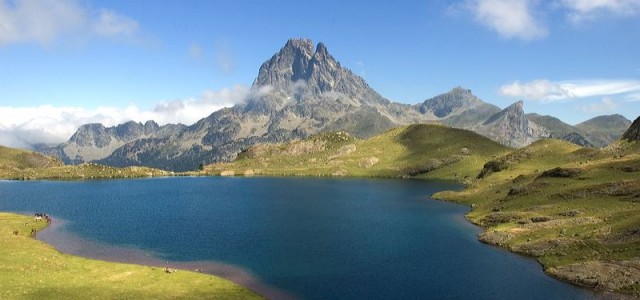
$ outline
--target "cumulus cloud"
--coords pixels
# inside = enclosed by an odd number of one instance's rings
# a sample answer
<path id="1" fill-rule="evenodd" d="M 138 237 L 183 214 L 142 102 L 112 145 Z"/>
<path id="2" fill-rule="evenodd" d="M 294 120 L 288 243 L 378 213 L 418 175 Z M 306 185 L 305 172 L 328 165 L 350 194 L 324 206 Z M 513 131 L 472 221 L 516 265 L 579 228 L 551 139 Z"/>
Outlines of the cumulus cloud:
<path id="1" fill-rule="evenodd" d="M 81 5 L 77 0 L 0 0 L 0 45 L 4 45 L 16 43 L 38 43 L 44 45 L 48 45 L 57 40 L 74 34 L 112 38 L 121 37 L 132 37 L 138 32 L 139 27 L 136 21 L 128 17 L 106 9 L 102 9 L 95 11 L 88 7 Z"/>
<path id="2" fill-rule="evenodd" d="M 630 16 L 640 14 L 640 1 L 636 0 L 563 0 L 562 4 L 568 11 L 567 17 L 573 22 L 580 22 L 586 20 L 592 20 L 600 17 L 609 15 L 622 16 Z"/>
<path id="3" fill-rule="evenodd" d="M 634 93 L 640 92 L 640 80 L 590 80 L 568 81 L 554 82 L 547 80 L 535 80 L 530 82 L 524 83 L 517 81 L 502 86 L 499 91 L 501 95 L 529 100 L 539 101 L 545 103 L 556 101 L 599 96 L 624 95 L 630 96 Z"/>
<path id="4" fill-rule="evenodd" d="M 0 145 L 23 148 L 27 148 L 36 143 L 56 144 L 67 141 L 80 125 L 91 123 L 101 123 L 106 126 L 112 126 L 129 121 L 144 122 L 148 120 L 153 120 L 160 124 L 175 123 L 191 124 L 217 110 L 243 102 L 251 93 L 249 87 L 238 85 L 231 88 L 226 88 L 216 91 L 206 90 L 199 97 L 172 101 L 161 101 L 151 110 L 142 109 L 135 105 L 130 105 L 126 107 L 100 107 L 91 109 L 80 107 L 60 107 L 49 105 L 45 105 L 33 107 L 16 107 L 8 106 L 0 107 Z"/>
<path id="5" fill-rule="evenodd" d="M 536 19 L 536 15 L 533 10 L 535 3 L 527 0 L 474 0 L 466 2 L 466 7 L 471 11 L 477 21 L 487 27 L 495 31 L 502 36 L 506 38 L 515 38 L 525 40 L 531 40 L 547 36 L 548 32 L 545 25 Z"/>

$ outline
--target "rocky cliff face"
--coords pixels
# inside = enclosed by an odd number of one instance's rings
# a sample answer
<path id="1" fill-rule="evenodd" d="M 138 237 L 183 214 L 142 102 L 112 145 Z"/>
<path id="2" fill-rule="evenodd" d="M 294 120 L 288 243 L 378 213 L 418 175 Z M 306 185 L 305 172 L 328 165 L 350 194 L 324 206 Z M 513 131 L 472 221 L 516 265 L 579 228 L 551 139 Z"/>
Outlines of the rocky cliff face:
<path id="1" fill-rule="evenodd" d="M 640 141 L 640 117 L 638 117 L 631 125 L 625 133 L 623 134 L 622 139 L 629 141 Z"/>
<path id="2" fill-rule="evenodd" d="M 488 137 L 505 145 L 517 148 L 527 145 L 538 139 L 549 137 L 549 133 L 545 129 L 534 122 L 528 119 L 524 113 L 523 102 L 519 101 L 487 119 L 484 123 L 475 127 L 476 131 Z"/>
<path id="3" fill-rule="evenodd" d="M 106 128 L 99 124 L 89 124 L 81 127 L 68 142 L 42 152 L 60 157 L 67 163 L 77 163 L 93 161 L 115 166 L 142 165 L 179 171 L 196 169 L 198 165 L 233 159 L 241 151 L 257 143 L 277 143 L 306 137 L 312 134 L 324 131 L 345 131 L 356 137 L 366 138 L 383 132 L 394 126 L 417 123 L 436 122 L 459 128 L 470 129 L 508 145 L 516 147 L 525 145 L 539 138 L 549 136 L 545 129 L 525 117 L 521 101 L 504 110 L 484 102 L 472 94 L 470 90 L 459 87 L 414 106 L 391 102 L 377 93 L 363 79 L 344 67 L 333 57 L 322 42 L 316 45 L 309 39 L 291 39 L 281 49 L 261 66 L 252 87 L 252 93 L 243 104 L 217 111 L 190 126 L 178 125 L 159 126 L 153 122 L 143 124 L 130 122 L 114 127 Z"/>
<path id="4" fill-rule="evenodd" d="M 76 164 L 104 159 L 110 155 L 117 149 L 127 144 L 127 143 L 141 139 L 155 137 L 166 137 L 174 135 L 182 129 L 185 125 L 166 125 L 161 127 L 153 121 L 148 121 L 144 124 L 131 121 L 112 127 L 105 127 L 101 124 L 87 124 L 80 127 L 68 141 L 55 147 L 41 150 L 42 153 L 55 156 L 61 159 L 66 163 Z"/>

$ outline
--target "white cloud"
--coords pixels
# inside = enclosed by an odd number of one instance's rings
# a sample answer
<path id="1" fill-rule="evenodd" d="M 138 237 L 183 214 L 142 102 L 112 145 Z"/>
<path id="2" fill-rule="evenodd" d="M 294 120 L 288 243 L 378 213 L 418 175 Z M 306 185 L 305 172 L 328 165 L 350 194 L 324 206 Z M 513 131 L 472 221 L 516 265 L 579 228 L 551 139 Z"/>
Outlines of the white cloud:
<path id="1" fill-rule="evenodd" d="M 151 110 L 144 110 L 132 104 L 126 107 L 101 107 L 90 109 L 79 107 L 59 107 L 48 105 L 33 107 L 14 107 L 8 106 L 0 107 L 0 145 L 15 147 L 26 148 L 35 143 L 57 144 L 68 140 L 80 125 L 91 123 L 101 123 L 106 126 L 112 126 L 132 120 L 139 122 L 153 120 L 160 124 L 175 123 L 191 124 L 224 107 L 229 107 L 242 102 L 250 95 L 250 89 L 245 86 L 238 85 L 232 88 L 227 88 L 215 91 L 207 90 L 200 97 L 173 101 L 161 101 Z"/>
<path id="2" fill-rule="evenodd" d="M 548 33 L 545 25 L 536 19 L 536 15 L 533 10 L 535 2 L 527 0 L 473 0 L 467 2 L 467 8 L 473 13 L 476 20 L 485 26 L 495 31 L 502 36 L 506 38 L 516 38 L 524 40 L 531 40 L 546 37 Z"/>
<path id="3" fill-rule="evenodd" d="M 562 100 L 567 100 L 577 98 L 582 98 L 598 96 L 605 96 L 625 94 L 640 92 L 640 80 L 590 80 L 568 81 L 554 82 L 547 80 L 534 80 L 534 81 L 523 83 L 516 81 L 510 84 L 503 85 L 500 89 L 500 95 L 538 101 L 545 103 Z"/>
<path id="4" fill-rule="evenodd" d="M 640 13 L 640 0 L 563 0 L 562 5 L 569 10 L 567 17 L 573 22 L 580 22 L 586 20 L 591 20 L 601 16 L 611 15 L 620 16 L 631 16 Z"/>
<path id="5" fill-rule="evenodd" d="M 598 103 L 593 103 L 588 105 L 584 105 L 580 106 L 581 110 L 588 113 L 599 114 L 609 113 L 610 112 L 615 111 L 618 106 L 618 103 L 611 98 L 609 97 L 605 97 Z"/>
<path id="6" fill-rule="evenodd" d="M 74 34 L 79 35 L 98 36 L 111 38 L 120 37 L 133 37 L 138 31 L 139 27 L 136 21 L 126 16 L 121 15 L 113 11 L 105 9 L 94 11 L 88 7 L 81 5 L 77 0 L 0 0 L 0 45 L 19 43 L 38 43 L 46 46 L 57 40 L 62 39 Z"/>
<path id="7" fill-rule="evenodd" d="M 556 0 L 552 1 L 530 0 L 461 0 L 456 4 L 449 6 L 448 15 L 457 15 L 461 12 L 466 11 L 471 13 L 477 22 L 495 31 L 502 37 L 520 39 L 528 41 L 546 37 L 549 32 L 548 25 L 544 17 L 564 16 L 572 25 L 577 25 L 586 21 L 591 21 L 606 18 L 617 18 L 634 17 L 640 15 L 640 0 Z M 554 25 L 552 21 L 548 24 Z"/>

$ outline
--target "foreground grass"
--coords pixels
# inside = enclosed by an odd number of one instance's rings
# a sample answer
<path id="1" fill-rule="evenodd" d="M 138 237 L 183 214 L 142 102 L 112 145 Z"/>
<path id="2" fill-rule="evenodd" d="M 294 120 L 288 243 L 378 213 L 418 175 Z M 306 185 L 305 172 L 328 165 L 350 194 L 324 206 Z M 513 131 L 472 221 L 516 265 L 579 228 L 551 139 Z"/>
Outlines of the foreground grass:
<path id="1" fill-rule="evenodd" d="M 213 276 L 182 270 L 170 274 L 164 273 L 164 268 L 97 261 L 64 254 L 30 236 L 31 228 L 41 230 L 46 226 L 46 222 L 35 222 L 29 217 L 7 213 L 0 213 L 0 299 L 120 299 L 247 299 L 260 298 L 260 296 L 229 281 Z M 18 236 L 12 233 L 17 230 Z"/>

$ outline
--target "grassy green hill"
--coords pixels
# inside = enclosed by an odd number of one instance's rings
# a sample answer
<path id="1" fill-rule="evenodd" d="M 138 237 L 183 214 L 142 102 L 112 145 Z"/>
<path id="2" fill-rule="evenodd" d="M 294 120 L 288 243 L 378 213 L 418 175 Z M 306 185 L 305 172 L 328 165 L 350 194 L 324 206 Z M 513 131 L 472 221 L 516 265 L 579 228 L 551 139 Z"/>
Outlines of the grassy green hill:
<path id="1" fill-rule="evenodd" d="M 255 146 L 239 154 L 237 159 L 232 163 L 214 164 L 205 167 L 203 173 L 217 175 L 255 175 L 336 176 L 397 177 L 412 177 L 446 179 L 463 182 L 472 179 L 482 168 L 485 162 L 494 156 L 508 153 L 510 149 L 470 131 L 456 129 L 438 125 L 429 125 L 421 124 L 393 129 L 367 140 L 360 140 L 341 132 L 332 132 L 315 135 L 307 139 L 283 144 L 269 144 Z"/>
<path id="2" fill-rule="evenodd" d="M 0 146 L 0 174 L 6 174 L 17 171 L 31 168 L 34 169 L 41 169 L 49 167 L 56 167 L 64 165 L 61 161 L 55 158 L 28 151 Z"/>
<path id="3" fill-rule="evenodd" d="M 487 163 L 475 182 L 460 192 L 443 192 L 436 194 L 436 198 L 468 204 L 474 208 L 467 216 L 469 220 L 488 229 L 479 237 L 484 242 L 505 247 L 513 251 L 538 258 L 549 274 L 575 283 L 596 288 L 640 295 L 640 202 L 640 146 L 636 143 L 618 142 L 602 150 L 581 148 L 569 143 L 556 140 L 542 140 Z"/>
<path id="4" fill-rule="evenodd" d="M 56 158 L 29 151 L 4 147 L 0 145 L 0 178 L 5 179 L 26 179 L 30 180 L 37 179 L 86 179 L 109 178 L 143 177 L 152 176 L 166 176 L 171 174 L 161 170 L 144 167 L 137 167 L 117 168 L 90 163 L 79 165 L 64 165 L 61 161 Z"/>
<path id="5" fill-rule="evenodd" d="M 31 237 L 31 228 L 41 229 L 46 226 L 46 222 L 36 222 L 30 217 L 0 212 L 0 296 L 3 299 L 76 299 L 80 298 L 103 299 L 259 299 L 258 295 L 229 281 L 213 276 L 181 270 L 171 274 L 165 273 L 164 268 L 97 261 L 73 256 L 61 253 L 50 246 Z"/>

